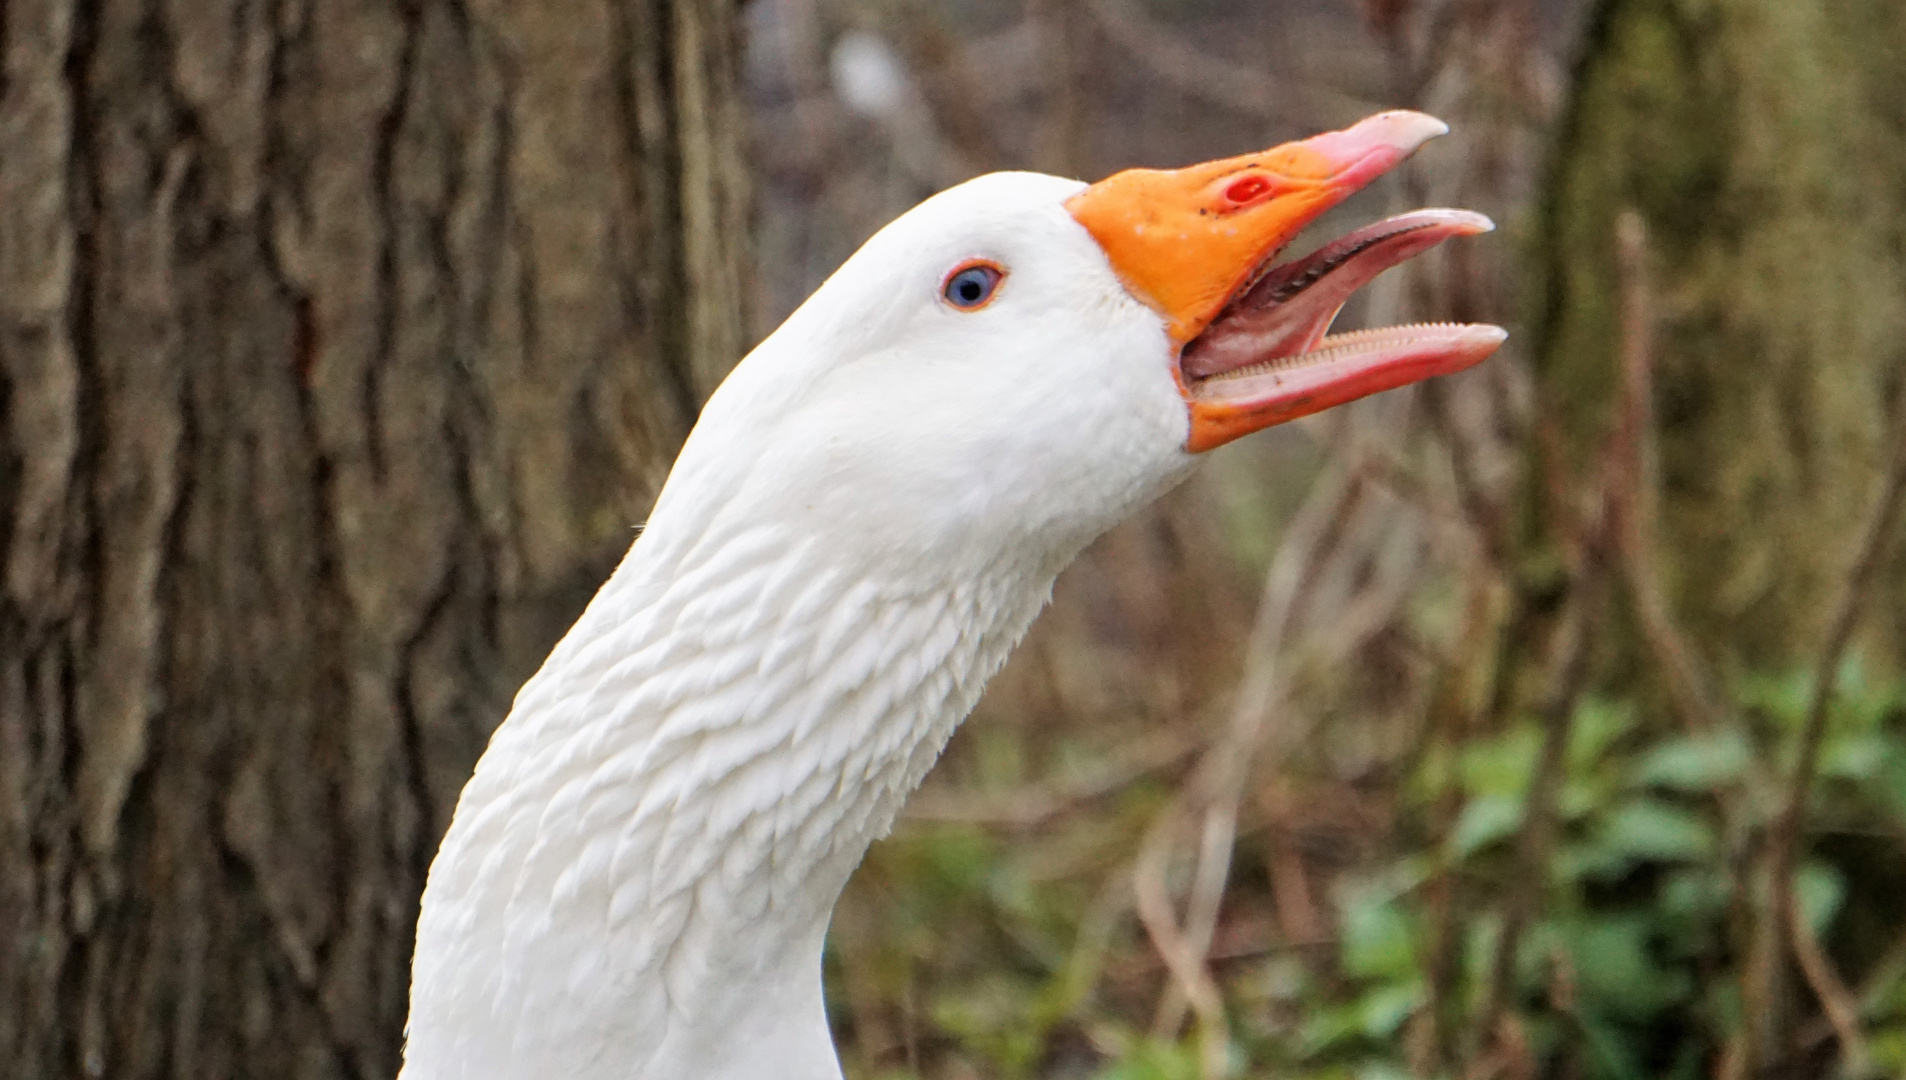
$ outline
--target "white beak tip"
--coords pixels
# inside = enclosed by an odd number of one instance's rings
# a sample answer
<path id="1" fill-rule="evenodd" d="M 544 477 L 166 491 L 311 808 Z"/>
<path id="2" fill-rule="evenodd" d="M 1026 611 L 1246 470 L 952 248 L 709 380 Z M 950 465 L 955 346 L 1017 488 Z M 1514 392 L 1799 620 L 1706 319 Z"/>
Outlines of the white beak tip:
<path id="1" fill-rule="evenodd" d="M 1382 141 L 1408 154 L 1433 139 L 1447 134 L 1450 129 L 1446 123 L 1430 115 L 1410 110 L 1394 110 L 1374 115 L 1358 126 L 1369 125 L 1374 129 L 1372 133 Z"/>

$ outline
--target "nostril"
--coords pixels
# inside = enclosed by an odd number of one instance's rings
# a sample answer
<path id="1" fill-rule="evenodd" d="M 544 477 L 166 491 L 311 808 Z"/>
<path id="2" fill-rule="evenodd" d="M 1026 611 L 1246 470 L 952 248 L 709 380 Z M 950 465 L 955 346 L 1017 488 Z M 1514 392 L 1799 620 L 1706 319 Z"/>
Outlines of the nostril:
<path id="1" fill-rule="evenodd" d="M 1270 180 L 1261 175 L 1248 175 L 1231 183 L 1225 190 L 1225 198 L 1233 204 L 1244 205 L 1256 200 L 1269 193 L 1272 187 Z"/>

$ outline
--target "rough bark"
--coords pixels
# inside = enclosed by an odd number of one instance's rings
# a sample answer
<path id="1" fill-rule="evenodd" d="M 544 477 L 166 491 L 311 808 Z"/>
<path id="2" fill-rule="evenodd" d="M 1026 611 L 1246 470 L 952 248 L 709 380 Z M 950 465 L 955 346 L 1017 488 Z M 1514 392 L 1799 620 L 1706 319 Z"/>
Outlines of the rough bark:
<path id="1" fill-rule="evenodd" d="M 10 1077 L 385 1077 L 396 1068 L 418 891 L 458 790 L 512 694 L 626 547 L 703 395 L 742 347 L 735 19 L 726 0 L 0 0 L 0 980 L 0 1061 Z"/>

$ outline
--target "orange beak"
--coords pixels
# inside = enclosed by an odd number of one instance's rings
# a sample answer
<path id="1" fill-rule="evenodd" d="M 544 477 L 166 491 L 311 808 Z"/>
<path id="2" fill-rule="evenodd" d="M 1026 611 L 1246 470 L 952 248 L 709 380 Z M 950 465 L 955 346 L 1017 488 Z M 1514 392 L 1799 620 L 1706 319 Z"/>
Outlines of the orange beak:
<path id="1" fill-rule="evenodd" d="M 1174 372 L 1192 417 L 1187 449 L 1196 453 L 1248 433 L 1375 392 L 1469 366 L 1490 354 L 1506 335 L 1496 327 L 1405 327 L 1330 338 L 1325 332 L 1349 294 L 1387 268 L 1452 236 L 1487 231 L 1488 219 L 1458 211 L 1429 211 L 1380 222 L 1289 267 L 1272 267 L 1274 255 L 1316 218 L 1399 163 L 1448 127 L 1424 114 L 1403 111 L 1380 114 L 1349 128 L 1258 153 L 1171 170 L 1129 170 L 1103 180 L 1068 200 L 1067 209 L 1095 237 L 1128 290 L 1161 314 L 1176 351 Z"/>

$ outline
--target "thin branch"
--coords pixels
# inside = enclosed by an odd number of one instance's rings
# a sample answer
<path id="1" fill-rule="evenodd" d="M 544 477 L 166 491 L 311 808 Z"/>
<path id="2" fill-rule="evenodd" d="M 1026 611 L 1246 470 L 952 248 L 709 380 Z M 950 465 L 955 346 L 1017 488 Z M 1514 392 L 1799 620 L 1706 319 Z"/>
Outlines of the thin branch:
<path id="1" fill-rule="evenodd" d="M 1201 832 L 1205 851 L 1212 854 L 1213 841 L 1235 833 L 1236 798 L 1224 799 L 1220 793 L 1241 783 L 1245 765 L 1237 760 L 1239 748 L 1255 747 L 1283 692 L 1276 661 L 1288 626 L 1318 552 L 1330 544 L 1358 503 L 1362 486 L 1356 475 L 1323 477 L 1293 521 L 1272 563 L 1247 648 L 1247 663 L 1226 735 L 1207 752 L 1191 790 L 1157 820 L 1146 837 L 1134 870 L 1135 903 L 1143 925 L 1173 978 L 1173 990 L 1159 1010 L 1156 1024 L 1175 1026 L 1186 1003 L 1199 1015 L 1207 1075 L 1219 1069 L 1228 1055 L 1229 1035 L 1218 990 L 1206 967 L 1206 956 L 1215 927 L 1215 906 L 1208 883 L 1216 876 L 1220 898 L 1229 863 L 1228 843 L 1220 858 L 1200 858 L 1194 877 L 1194 897 L 1182 925 L 1170 895 L 1169 868 L 1179 832 L 1200 805 L 1204 810 Z"/>
<path id="2" fill-rule="evenodd" d="M 1207 1076 L 1228 1054 L 1229 1034 L 1219 991 L 1206 966 L 1207 943 L 1197 943 L 1181 928 L 1169 889 L 1169 868 L 1174 846 L 1176 815 L 1168 812 L 1147 836 L 1133 870 L 1134 906 L 1157 952 L 1164 961 L 1178 991 L 1182 993 L 1200 1020 Z"/>
<path id="3" fill-rule="evenodd" d="M 1271 838 L 1268 872 L 1272 883 L 1273 907 L 1277 928 L 1285 940 L 1295 945 L 1317 945 L 1330 941 L 1329 931 L 1313 897 L 1310 878 L 1300 846 L 1288 827 L 1279 827 Z"/>
<path id="4" fill-rule="evenodd" d="M 1393 622 L 1419 567 L 1412 557 L 1382 559 L 1365 574 L 1350 575 L 1327 570 L 1329 563 L 1346 559 L 1342 551 L 1362 551 L 1372 542 L 1396 539 L 1397 531 L 1367 519 L 1372 506 L 1389 511 L 1393 504 L 1373 504 L 1365 497 L 1372 488 L 1361 460 L 1346 469 L 1348 480 L 1316 491 L 1290 531 L 1269 576 L 1230 728 L 1209 750 L 1180 802 L 1158 821 L 1146 842 L 1155 856 L 1148 865 L 1146 883 L 1156 896 L 1167 895 L 1159 883 L 1170 860 L 1162 857 L 1185 831 L 1195 829 L 1199 842 L 1182 923 L 1170 921 L 1171 905 L 1152 901 L 1147 926 L 1177 947 L 1193 951 L 1201 974 L 1212 942 L 1231 866 L 1242 798 L 1254 768 L 1260 768 L 1273 743 L 1285 747 L 1308 731 L 1304 718 L 1290 716 L 1286 700 L 1293 673 L 1336 665 Z M 1188 1005 L 1199 1011 L 1208 1075 L 1224 1068 L 1223 1043 L 1210 1035 L 1219 1028 L 1193 995 L 1196 988 L 1179 979 L 1169 988 L 1155 1016 L 1154 1030 L 1162 1034 L 1177 1031 Z M 1303 612 L 1323 608 L 1331 613 L 1328 627 L 1298 634 Z M 1334 590 L 1352 576 L 1359 580 L 1352 591 Z"/>
<path id="5" fill-rule="evenodd" d="M 1371 483 L 1416 511 L 1431 537 L 1449 558 L 1467 558 L 1487 549 L 1487 544 L 1474 524 L 1474 519 L 1441 502 L 1420 470 L 1407 463 L 1394 447 L 1367 438 L 1357 444 L 1352 456 L 1364 467 L 1364 473 Z M 1439 421 L 1432 420 L 1432 431 Z"/>
<path id="6" fill-rule="evenodd" d="M 1619 561 L 1633 598 L 1642 631 L 1663 670 L 1674 706 L 1689 728 L 1709 733 L 1722 725 L 1726 716 L 1697 652 L 1680 629 L 1662 583 L 1657 561 L 1658 459 L 1652 401 L 1654 353 L 1654 305 L 1648 269 L 1648 238 L 1644 220 L 1632 210 L 1621 213 L 1617 228 L 1622 299 L 1622 373 L 1618 420 L 1621 430 L 1612 510 Z"/>
<path id="7" fill-rule="evenodd" d="M 1069 1017 L 1077 1014 L 1081 1006 L 1088 1001 L 1113 943 L 1113 936 L 1123 921 L 1132 892 L 1125 869 L 1120 868 L 1105 880 L 1080 921 L 1073 945 L 1061 973 L 1063 1015 Z"/>
<path id="8" fill-rule="evenodd" d="M 1857 1014 L 1862 1018 L 1871 1018 L 1880 1014 L 1885 1008 L 1890 995 L 1901 978 L 1906 975 L 1906 933 L 1900 933 L 1880 955 L 1879 959 L 1866 974 L 1856 994 Z M 1805 1053 L 1826 1040 L 1837 1037 L 1835 1026 L 1825 1018 L 1810 1025 L 1810 1029 L 1800 1040 L 1801 1052 Z"/>
<path id="9" fill-rule="evenodd" d="M 1854 1077 L 1864 1077 L 1870 1072 L 1871 1054 L 1860 1030 L 1860 1011 L 1858 1003 L 1841 979 L 1819 943 L 1799 906 L 1792 904 L 1790 929 L 1796 957 L 1810 987 L 1818 998 L 1840 1044 L 1846 1071 Z"/>
<path id="10" fill-rule="evenodd" d="M 921 791 L 903 812 L 909 821 L 970 824 L 1017 830 L 1036 829 L 1085 805 L 1119 791 L 1142 776 L 1175 769 L 1201 747 L 1201 742 L 1185 732 L 1172 731 L 1147 739 L 1118 759 L 1061 784 L 1037 783 L 1005 792 L 947 791 Z"/>
<path id="11" fill-rule="evenodd" d="M 1838 674 L 1868 595 L 1889 551 L 1906 486 L 1906 391 L 1902 391 L 1893 421 L 1890 460 L 1856 556 L 1847 573 L 1814 674 L 1814 691 L 1783 807 L 1770 832 L 1768 864 L 1772 906 L 1772 930 L 1762 938 L 1775 938 L 1796 919 L 1793 879 L 1800 838 L 1804 830 L 1807 799 L 1812 787 Z M 1777 1030 L 1779 1001 L 1770 993 L 1763 1004 L 1762 1030 L 1771 1033 Z M 1778 966 L 1779 945 L 1763 946 L 1762 954 L 1771 971 Z"/>

